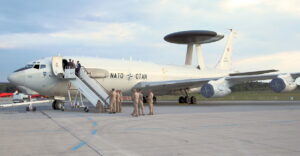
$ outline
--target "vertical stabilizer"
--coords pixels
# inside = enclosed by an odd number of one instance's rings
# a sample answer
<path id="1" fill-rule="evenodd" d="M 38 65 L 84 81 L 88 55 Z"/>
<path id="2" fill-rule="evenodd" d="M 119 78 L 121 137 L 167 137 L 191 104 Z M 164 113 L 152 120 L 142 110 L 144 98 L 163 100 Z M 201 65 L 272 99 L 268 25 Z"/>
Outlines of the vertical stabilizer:
<path id="1" fill-rule="evenodd" d="M 232 53 L 233 41 L 234 37 L 235 39 L 236 33 L 234 30 L 230 29 L 230 34 L 227 41 L 223 54 L 221 58 L 216 66 L 217 69 L 224 70 L 230 70 L 232 65 Z"/>

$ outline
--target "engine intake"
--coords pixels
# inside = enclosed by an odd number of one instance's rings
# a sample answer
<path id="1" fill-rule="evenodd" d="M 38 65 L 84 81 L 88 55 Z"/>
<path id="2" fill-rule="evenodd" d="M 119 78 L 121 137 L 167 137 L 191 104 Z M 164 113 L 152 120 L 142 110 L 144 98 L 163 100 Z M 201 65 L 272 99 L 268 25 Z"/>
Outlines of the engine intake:
<path id="1" fill-rule="evenodd" d="M 220 79 L 215 81 L 210 81 L 206 84 L 202 85 L 200 92 L 201 95 L 207 98 L 214 97 L 222 97 L 227 95 L 231 93 L 228 82 L 224 79 Z"/>
<path id="2" fill-rule="evenodd" d="M 277 93 L 286 92 L 292 91 L 296 89 L 297 85 L 294 80 L 291 76 L 290 74 L 285 74 L 287 75 L 280 75 L 276 78 L 272 79 L 271 84 L 270 82 L 270 87 L 273 91 Z"/>

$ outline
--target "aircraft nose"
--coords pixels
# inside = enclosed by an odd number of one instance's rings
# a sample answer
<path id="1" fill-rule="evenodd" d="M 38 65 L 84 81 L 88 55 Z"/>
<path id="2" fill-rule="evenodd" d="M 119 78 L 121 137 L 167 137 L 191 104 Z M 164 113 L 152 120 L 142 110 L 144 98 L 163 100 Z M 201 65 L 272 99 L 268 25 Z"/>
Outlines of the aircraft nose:
<path id="1" fill-rule="evenodd" d="M 23 85 L 25 82 L 25 75 L 21 73 L 13 73 L 9 75 L 7 79 L 9 79 L 7 80 L 13 84 L 18 85 Z"/>

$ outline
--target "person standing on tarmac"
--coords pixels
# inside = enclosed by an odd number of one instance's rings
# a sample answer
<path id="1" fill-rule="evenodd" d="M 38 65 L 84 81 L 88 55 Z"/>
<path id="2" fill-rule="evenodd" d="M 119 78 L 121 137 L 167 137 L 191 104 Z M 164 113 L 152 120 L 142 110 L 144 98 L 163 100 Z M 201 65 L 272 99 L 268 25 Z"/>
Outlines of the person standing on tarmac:
<path id="1" fill-rule="evenodd" d="M 138 107 L 138 111 L 139 115 L 145 115 L 144 112 L 143 96 L 143 94 L 141 90 L 139 90 L 138 95 L 139 93 Z"/>
<path id="2" fill-rule="evenodd" d="M 121 90 L 117 90 L 117 105 L 116 110 L 117 112 L 121 112 L 122 110 L 121 106 L 122 108 L 122 94 Z"/>
<path id="3" fill-rule="evenodd" d="M 149 90 L 149 93 L 147 99 L 149 106 L 149 115 L 154 115 L 154 111 L 153 100 L 154 95 L 152 91 L 153 90 Z"/>
<path id="4" fill-rule="evenodd" d="M 138 117 L 138 103 L 139 95 L 137 91 L 135 90 L 137 89 L 133 89 L 132 92 L 132 98 L 134 109 L 132 114 L 130 115 L 137 117 Z"/>
<path id="5" fill-rule="evenodd" d="M 120 97 L 119 90 L 116 90 L 116 108 L 115 109 L 118 114 L 119 111 L 119 101 Z"/>
<path id="6" fill-rule="evenodd" d="M 116 92 L 114 88 L 112 88 L 112 91 L 110 93 L 110 113 L 116 113 L 116 100 L 117 102 L 116 96 Z"/>

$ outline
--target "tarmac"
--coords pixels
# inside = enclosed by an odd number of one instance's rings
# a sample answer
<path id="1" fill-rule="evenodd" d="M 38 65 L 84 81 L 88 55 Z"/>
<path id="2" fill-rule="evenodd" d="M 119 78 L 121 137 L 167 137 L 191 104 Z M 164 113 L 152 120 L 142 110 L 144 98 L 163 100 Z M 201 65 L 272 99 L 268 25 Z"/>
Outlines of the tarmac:
<path id="1" fill-rule="evenodd" d="M 74 110 L 68 109 L 64 112 L 51 109 L 51 104 L 45 104 L 37 105 L 37 112 L 26 112 L 24 106 L 5 108 L 0 108 L 0 155 L 28 155 L 32 156 L 61 155 L 82 155 L 86 156 L 93 155 L 116 156 L 151 156 L 155 155 L 159 156 L 204 155 L 273 155 L 300 155 L 300 101 L 237 101 L 233 102 L 227 101 L 201 102 L 195 105 L 180 105 L 175 102 L 167 101 L 155 105 L 155 115 L 152 116 L 148 115 L 137 117 L 131 117 L 132 107 L 130 104 L 124 105 L 122 113 L 114 114 L 85 113 L 81 110 Z M 146 104 L 146 112 L 148 112 L 148 108 Z"/>

